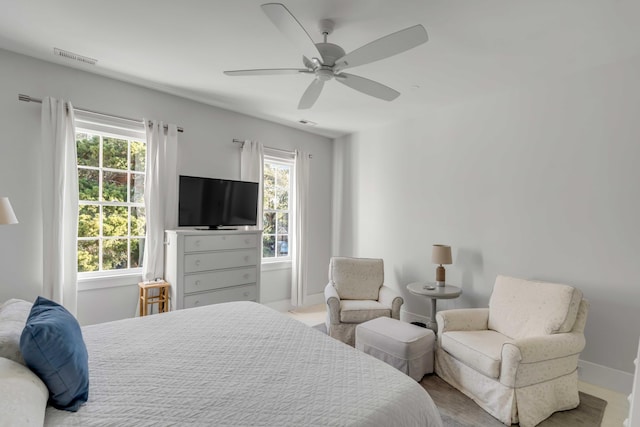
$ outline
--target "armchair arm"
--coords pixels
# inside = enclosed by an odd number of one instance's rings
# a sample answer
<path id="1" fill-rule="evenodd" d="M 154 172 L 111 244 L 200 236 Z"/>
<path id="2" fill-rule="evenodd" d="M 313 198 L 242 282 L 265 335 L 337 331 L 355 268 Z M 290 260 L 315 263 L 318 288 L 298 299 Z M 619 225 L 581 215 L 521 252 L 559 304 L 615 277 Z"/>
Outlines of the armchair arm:
<path id="1" fill-rule="evenodd" d="M 382 304 L 386 306 L 391 308 L 391 317 L 399 320 L 400 313 L 400 309 L 404 302 L 402 297 L 397 294 L 394 290 L 387 286 L 383 285 L 380 289 L 379 293 L 379 297 L 378 301 Z"/>
<path id="2" fill-rule="evenodd" d="M 557 334 L 520 339 L 505 343 L 502 349 L 502 360 L 500 378 L 501 383 L 510 387 L 521 387 L 546 381 L 558 375 L 571 372 L 576 369 L 578 356 L 586 344 L 584 335 L 580 333 L 562 333 Z"/>
<path id="3" fill-rule="evenodd" d="M 531 337 L 517 340 L 505 344 L 502 353 L 502 360 L 505 361 L 516 356 L 520 361 L 520 363 L 534 363 L 578 354 L 585 348 L 585 336 L 581 333 L 560 333 L 550 335 Z"/>
<path id="4" fill-rule="evenodd" d="M 325 300 L 327 307 L 327 313 L 331 324 L 340 324 L 340 298 L 337 291 L 330 281 L 326 286 L 324 292 Z"/>
<path id="5" fill-rule="evenodd" d="M 489 308 L 468 308 L 466 309 L 455 309 L 439 311 L 436 315 L 436 319 L 438 326 L 438 335 L 448 331 L 465 331 L 486 330 L 488 327 Z"/>

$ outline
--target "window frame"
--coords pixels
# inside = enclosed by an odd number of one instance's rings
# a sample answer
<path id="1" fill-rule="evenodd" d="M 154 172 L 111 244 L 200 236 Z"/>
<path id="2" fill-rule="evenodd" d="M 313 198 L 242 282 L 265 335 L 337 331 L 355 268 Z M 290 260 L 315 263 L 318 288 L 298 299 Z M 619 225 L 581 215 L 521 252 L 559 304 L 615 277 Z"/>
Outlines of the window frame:
<path id="1" fill-rule="evenodd" d="M 94 123 L 80 119 L 75 129 L 75 137 L 77 142 L 77 134 L 99 135 L 101 137 L 99 151 L 99 166 L 88 166 L 77 164 L 75 169 L 94 170 L 99 172 L 99 194 L 102 194 L 104 178 L 102 173 L 106 172 L 123 173 L 127 174 L 127 199 L 131 198 L 131 175 L 141 175 L 146 182 L 146 162 L 144 171 L 136 171 L 131 169 L 131 141 L 144 143 L 146 152 L 146 134 L 142 124 L 140 129 L 115 127 L 115 131 L 110 131 L 108 126 L 101 123 Z M 140 202 L 119 202 L 99 200 L 82 200 L 78 199 L 78 210 L 83 206 L 99 206 L 99 235 L 88 237 L 76 237 L 76 242 L 94 240 L 99 240 L 98 266 L 102 267 L 103 244 L 104 240 L 113 240 L 125 238 L 127 242 L 127 261 L 131 261 L 131 239 L 146 239 L 145 235 L 140 236 L 131 234 L 131 208 L 145 208 L 144 199 Z M 77 278 L 80 285 L 79 290 L 97 289 L 107 287 L 130 285 L 140 280 L 143 272 L 143 266 L 132 268 L 77 272 Z M 103 166 L 103 138 L 112 138 L 128 141 L 127 152 L 127 169 L 118 169 Z M 104 220 L 103 210 L 104 206 L 127 207 L 127 236 L 104 236 L 103 232 Z M 146 224 L 146 210 L 145 212 L 145 226 Z"/>
<path id="2" fill-rule="evenodd" d="M 266 257 L 262 256 L 262 265 L 267 267 L 267 270 L 279 269 L 278 264 L 291 264 L 292 260 L 291 251 L 291 245 L 294 233 L 293 226 L 295 219 L 295 208 L 292 204 L 295 185 L 295 159 L 292 153 L 288 153 L 266 149 L 263 158 L 263 170 L 266 169 L 266 165 L 270 164 L 278 166 L 285 166 L 289 168 L 288 209 L 286 210 L 266 209 L 263 202 L 262 210 L 263 222 L 263 229 L 264 227 L 264 216 L 267 211 L 275 213 L 277 222 L 277 213 L 287 212 L 288 216 L 288 226 L 287 239 L 289 251 L 287 256 L 277 256 L 277 252 L 275 257 Z M 264 246 L 264 230 L 263 231 L 263 238 L 261 246 L 261 254 L 263 254 Z M 266 191 L 264 181 L 264 171 L 263 173 L 263 195 Z M 276 245 L 278 233 L 275 233 Z"/>

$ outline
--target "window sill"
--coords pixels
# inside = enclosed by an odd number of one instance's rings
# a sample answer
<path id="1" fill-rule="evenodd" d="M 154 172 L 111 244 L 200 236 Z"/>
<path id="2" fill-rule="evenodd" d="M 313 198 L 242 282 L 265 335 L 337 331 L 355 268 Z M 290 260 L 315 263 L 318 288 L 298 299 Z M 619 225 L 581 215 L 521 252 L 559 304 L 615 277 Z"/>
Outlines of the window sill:
<path id="1" fill-rule="evenodd" d="M 266 271 L 270 271 L 290 269 L 292 268 L 292 262 L 289 258 L 289 260 L 275 261 L 269 261 L 267 262 L 263 261 L 261 265 L 261 271 L 265 272 Z"/>
<path id="2" fill-rule="evenodd" d="M 103 276 L 85 277 L 78 279 L 78 292 L 102 289 L 112 288 L 116 287 L 137 285 L 142 279 L 142 275 L 139 273 L 130 273 L 126 274 L 110 275 Z"/>

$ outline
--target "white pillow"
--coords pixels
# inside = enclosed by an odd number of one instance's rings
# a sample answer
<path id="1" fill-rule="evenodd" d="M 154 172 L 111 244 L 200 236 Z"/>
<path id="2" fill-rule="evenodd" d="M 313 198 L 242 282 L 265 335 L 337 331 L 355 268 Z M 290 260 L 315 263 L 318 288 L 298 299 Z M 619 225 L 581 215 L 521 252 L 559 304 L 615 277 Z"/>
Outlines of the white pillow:
<path id="1" fill-rule="evenodd" d="M 0 356 L 25 365 L 20 349 L 20 337 L 31 309 L 33 303 L 17 299 L 10 299 L 0 306 Z"/>
<path id="2" fill-rule="evenodd" d="M 5 358 L 0 358 L 0 401 L 0 416 L 2 420 L 0 424 L 7 427 L 14 426 L 42 426 L 44 422 L 45 412 L 49 394 L 47 387 L 31 370 L 20 364 Z"/>

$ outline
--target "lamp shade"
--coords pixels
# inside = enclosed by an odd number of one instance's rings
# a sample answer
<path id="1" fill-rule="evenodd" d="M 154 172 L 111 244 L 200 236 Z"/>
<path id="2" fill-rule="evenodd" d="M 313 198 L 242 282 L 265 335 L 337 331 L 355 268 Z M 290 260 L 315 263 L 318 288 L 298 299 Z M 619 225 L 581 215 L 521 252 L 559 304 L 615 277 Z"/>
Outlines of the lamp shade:
<path id="1" fill-rule="evenodd" d="M 0 197 L 0 224 L 17 224 L 18 222 L 10 203 L 8 197 Z"/>
<path id="2" fill-rule="evenodd" d="M 441 265 L 446 264 L 452 264 L 452 260 L 451 247 L 446 245 L 434 244 L 432 251 L 432 263 Z"/>

